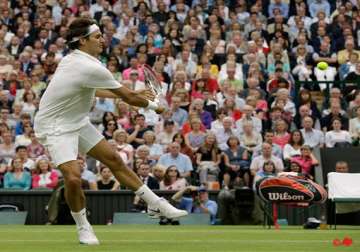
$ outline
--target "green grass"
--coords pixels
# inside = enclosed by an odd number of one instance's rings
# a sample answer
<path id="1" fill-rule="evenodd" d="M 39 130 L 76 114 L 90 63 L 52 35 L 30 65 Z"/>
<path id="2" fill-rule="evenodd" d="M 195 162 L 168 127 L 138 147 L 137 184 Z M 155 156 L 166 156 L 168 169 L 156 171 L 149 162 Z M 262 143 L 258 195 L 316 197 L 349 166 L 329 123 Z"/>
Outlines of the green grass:
<path id="1" fill-rule="evenodd" d="M 192 251 L 196 252 L 207 251 L 223 252 L 228 251 L 255 251 L 294 252 L 307 251 L 311 252 L 334 251 L 360 251 L 360 227 L 340 227 L 336 230 L 305 230 L 300 227 L 281 227 L 280 230 L 268 229 L 258 226 L 164 226 L 150 225 L 142 226 L 128 225 L 94 226 L 95 231 L 101 242 L 101 246 L 86 246 L 78 244 L 76 233 L 74 226 L 24 226 L 2 225 L 0 229 L 0 252 L 68 252 L 97 251 L 108 252 L 161 251 L 166 252 L 175 251 L 179 252 L 186 251 Z M 342 239 L 346 236 L 350 236 L 354 241 L 351 247 L 334 247 L 331 242 L 336 238 Z"/>

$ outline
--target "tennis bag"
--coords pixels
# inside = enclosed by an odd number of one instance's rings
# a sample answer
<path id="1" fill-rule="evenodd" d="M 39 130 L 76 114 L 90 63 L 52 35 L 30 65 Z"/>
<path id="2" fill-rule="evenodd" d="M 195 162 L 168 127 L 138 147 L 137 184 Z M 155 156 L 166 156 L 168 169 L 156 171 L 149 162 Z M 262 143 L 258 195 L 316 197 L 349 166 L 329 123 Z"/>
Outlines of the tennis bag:
<path id="1" fill-rule="evenodd" d="M 281 177 L 271 177 L 262 179 L 258 184 L 257 190 L 259 195 L 263 200 L 268 201 L 277 201 L 285 203 L 295 203 L 299 202 L 314 203 L 324 203 L 327 197 L 327 193 L 325 189 L 321 186 L 317 184 L 310 180 L 303 177 L 289 176 L 283 176 Z"/>

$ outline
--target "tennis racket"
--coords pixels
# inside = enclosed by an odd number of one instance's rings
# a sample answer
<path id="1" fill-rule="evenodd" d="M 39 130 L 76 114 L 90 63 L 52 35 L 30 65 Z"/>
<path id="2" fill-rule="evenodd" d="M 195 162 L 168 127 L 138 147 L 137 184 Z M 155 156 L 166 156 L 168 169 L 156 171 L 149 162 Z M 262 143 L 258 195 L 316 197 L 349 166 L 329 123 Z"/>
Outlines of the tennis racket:
<path id="1" fill-rule="evenodd" d="M 145 86 L 151 90 L 155 96 L 157 100 L 160 100 L 160 96 L 162 95 L 162 87 L 160 82 L 156 76 L 155 72 L 153 70 L 150 66 L 145 64 L 143 68 Z"/>

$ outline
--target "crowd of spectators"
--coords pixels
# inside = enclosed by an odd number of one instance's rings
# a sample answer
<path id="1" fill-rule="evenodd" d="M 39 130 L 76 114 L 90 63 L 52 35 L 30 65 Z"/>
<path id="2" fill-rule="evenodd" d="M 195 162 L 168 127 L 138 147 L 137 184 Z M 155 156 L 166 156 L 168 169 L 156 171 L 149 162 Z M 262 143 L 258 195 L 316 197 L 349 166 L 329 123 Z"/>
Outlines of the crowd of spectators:
<path id="1" fill-rule="evenodd" d="M 104 35 L 106 46 L 100 60 L 119 82 L 131 89 L 139 90 L 144 88 L 143 64 L 149 64 L 162 84 L 163 92 L 160 103 L 168 109 L 160 115 L 148 109 L 131 107 L 119 99 L 96 98 L 88 117 L 119 154 L 128 168 L 136 171 L 141 179 L 153 189 L 183 190 L 189 185 L 202 185 L 212 189 L 229 188 L 236 186 L 250 187 L 254 177 L 263 175 L 265 168 L 276 172 L 295 169 L 311 177 L 318 162 L 312 152 L 316 148 L 339 148 L 360 144 L 360 93 L 357 89 L 360 79 L 360 1 L 356 0 L 193 0 L 140 0 L 136 1 L 124 0 L 60 0 L 14 1 L 0 0 L 0 187 L 13 189 L 54 188 L 61 177 L 44 147 L 36 139 L 33 129 L 33 120 L 38 108 L 40 99 L 52 77 L 60 60 L 70 52 L 66 43 L 67 26 L 77 17 L 93 18 L 97 21 Z M 89 157 L 79 156 L 79 162 L 83 178 L 91 189 L 119 190 L 124 187 L 114 180 L 109 169 Z M 349 83 L 345 86 L 334 84 L 327 87 L 318 81 L 344 80 Z M 295 81 L 308 81 L 296 92 Z M 316 66 L 320 62 L 326 62 L 329 66 L 323 70 Z"/>

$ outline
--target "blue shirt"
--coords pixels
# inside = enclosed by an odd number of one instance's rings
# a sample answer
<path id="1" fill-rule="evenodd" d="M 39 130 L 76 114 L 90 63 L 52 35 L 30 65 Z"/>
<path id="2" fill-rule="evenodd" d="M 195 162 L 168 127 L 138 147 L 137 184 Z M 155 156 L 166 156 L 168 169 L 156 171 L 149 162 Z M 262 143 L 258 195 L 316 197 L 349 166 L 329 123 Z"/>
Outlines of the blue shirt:
<path id="1" fill-rule="evenodd" d="M 190 213 L 204 213 L 202 209 L 199 207 L 193 205 L 193 199 L 188 197 L 182 197 L 182 199 L 179 206 L 180 209 L 183 209 L 189 212 Z M 218 206 L 216 202 L 211 200 L 206 201 L 208 202 L 203 203 L 204 207 L 208 209 L 210 216 L 210 222 L 211 224 L 215 224 L 217 211 L 218 210 Z"/>
<path id="2" fill-rule="evenodd" d="M 188 115 L 187 111 L 181 108 L 178 108 L 174 113 L 173 111 L 172 120 L 173 120 L 178 123 L 179 127 L 181 128 L 186 121 L 188 117 Z"/>
<path id="3" fill-rule="evenodd" d="M 182 174 L 193 170 L 193 167 L 190 159 L 187 155 L 180 153 L 179 153 L 177 157 L 173 157 L 170 152 L 165 154 L 161 155 L 159 159 L 158 164 L 165 165 L 163 166 L 168 167 L 172 165 L 175 165 L 180 173 Z"/>
<path id="4" fill-rule="evenodd" d="M 273 10 L 277 8 L 280 9 L 281 15 L 285 17 L 286 18 L 288 17 L 289 9 L 289 8 L 288 4 L 283 3 L 279 4 L 271 3 L 268 8 L 268 13 L 270 18 L 274 17 Z"/>
<path id="5" fill-rule="evenodd" d="M 29 190 L 31 186 L 31 180 L 32 182 L 31 176 L 29 172 L 24 171 L 20 179 L 18 179 L 16 178 L 14 173 L 12 172 L 7 172 L 4 177 L 4 188 L 7 189 L 18 189 Z"/>
<path id="6" fill-rule="evenodd" d="M 321 10 L 325 12 L 326 16 L 329 17 L 330 15 L 330 3 L 329 5 L 328 1 L 322 1 L 319 3 L 315 1 L 316 2 L 312 2 L 309 7 L 309 10 L 311 17 L 316 17 L 317 13 Z"/>

